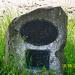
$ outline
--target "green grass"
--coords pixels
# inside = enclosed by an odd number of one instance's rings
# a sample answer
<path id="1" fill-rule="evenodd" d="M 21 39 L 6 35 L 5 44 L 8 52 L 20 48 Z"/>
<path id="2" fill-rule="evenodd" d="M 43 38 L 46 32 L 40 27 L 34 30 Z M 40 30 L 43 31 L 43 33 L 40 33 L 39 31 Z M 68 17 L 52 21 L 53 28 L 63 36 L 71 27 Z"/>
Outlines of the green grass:
<path id="1" fill-rule="evenodd" d="M 14 66 L 13 68 L 13 65 L 9 64 L 10 65 L 4 65 L 3 62 L 4 57 L 5 43 L 5 35 L 8 27 L 13 18 L 14 17 L 10 14 L 11 15 L 6 15 L 2 17 L 0 17 L 0 75 L 28 75 L 28 71 L 27 73 L 25 70 L 20 73 L 18 72 L 18 68 Z M 73 19 L 72 19 L 68 21 L 68 26 L 67 27 L 68 31 L 67 36 L 67 42 L 65 47 L 64 50 L 65 55 L 66 59 L 65 58 L 66 64 L 75 64 L 75 20 Z M 75 70 L 75 66 L 74 68 L 70 68 L 66 67 L 64 70 L 64 75 L 75 75 L 75 71 L 74 73 Z M 46 69 L 44 67 L 41 73 L 41 75 L 45 75 L 45 73 Z M 49 75 L 56 75 L 52 72 L 50 72 Z M 29 75 L 33 75 L 32 71 Z M 34 75 L 36 75 L 35 73 Z"/>
<path id="2" fill-rule="evenodd" d="M 11 15 L 7 15 L 0 18 L 0 61 L 2 59 L 4 55 L 5 43 L 5 34 L 7 30 L 8 26 L 12 20 L 12 16 Z"/>
<path id="3" fill-rule="evenodd" d="M 70 64 L 75 64 L 75 59 L 74 61 L 75 57 L 75 20 L 73 19 L 71 19 L 68 23 L 67 29 L 68 29 L 67 37 L 67 41 L 66 46 L 64 50 L 66 59 L 67 59 L 67 63 Z"/>

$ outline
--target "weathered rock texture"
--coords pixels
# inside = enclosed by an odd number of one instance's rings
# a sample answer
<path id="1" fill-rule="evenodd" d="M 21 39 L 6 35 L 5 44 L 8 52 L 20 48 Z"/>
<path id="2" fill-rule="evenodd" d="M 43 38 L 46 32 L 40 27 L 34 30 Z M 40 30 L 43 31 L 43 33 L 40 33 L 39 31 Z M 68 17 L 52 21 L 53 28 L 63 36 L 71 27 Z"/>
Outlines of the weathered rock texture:
<path id="1" fill-rule="evenodd" d="M 27 70 L 29 71 L 31 67 L 32 71 L 38 71 L 36 72 L 40 71 L 43 66 L 44 66 L 48 69 L 47 70 L 53 69 L 54 71 L 55 69 L 56 75 L 63 75 L 62 70 L 62 65 L 64 62 L 64 49 L 63 51 L 65 44 L 66 40 L 67 26 L 67 17 L 65 13 L 62 9 L 61 7 L 56 7 L 52 8 L 49 7 L 45 8 L 40 8 L 33 11 L 29 13 L 22 15 L 19 17 L 13 20 L 9 27 L 7 34 L 7 38 L 8 40 L 7 42 L 8 46 L 7 44 L 8 51 L 5 51 L 9 53 L 9 55 L 13 55 L 14 57 L 14 64 L 17 64 L 20 70 L 21 67 L 21 69 L 25 67 L 26 64 L 27 66 Z M 37 68 L 37 64 L 38 66 L 40 68 Z"/>

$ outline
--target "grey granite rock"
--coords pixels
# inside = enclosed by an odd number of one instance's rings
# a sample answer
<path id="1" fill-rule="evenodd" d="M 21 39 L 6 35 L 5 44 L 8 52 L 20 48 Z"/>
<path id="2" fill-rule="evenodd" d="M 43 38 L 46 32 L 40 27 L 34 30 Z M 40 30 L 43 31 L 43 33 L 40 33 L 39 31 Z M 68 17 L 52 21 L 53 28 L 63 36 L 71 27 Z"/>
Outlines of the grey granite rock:
<path id="1" fill-rule="evenodd" d="M 46 8 L 40 8 L 35 10 L 31 12 L 20 16 L 14 19 L 10 25 L 9 26 L 7 33 L 7 45 L 6 49 L 7 48 L 5 52 L 6 52 L 7 55 L 7 52 L 9 56 L 12 55 L 14 56 L 14 64 L 18 65 L 19 69 L 22 69 L 26 67 L 27 69 L 27 71 L 32 70 L 34 72 L 40 72 L 42 67 L 44 66 L 48 69 L 46 70 L 54 70 L 56 74 L 57 75 L 63 75 L 62 65 L 64 62 L 64 49 L 63 51 L 66 42 L 67 32 L 67 16 L 64 11 L 63 11 L 61 7 L 54 7 L 52 8 L 48 7 Z M 9 59 L 8 56 L 7 59 Z"/>

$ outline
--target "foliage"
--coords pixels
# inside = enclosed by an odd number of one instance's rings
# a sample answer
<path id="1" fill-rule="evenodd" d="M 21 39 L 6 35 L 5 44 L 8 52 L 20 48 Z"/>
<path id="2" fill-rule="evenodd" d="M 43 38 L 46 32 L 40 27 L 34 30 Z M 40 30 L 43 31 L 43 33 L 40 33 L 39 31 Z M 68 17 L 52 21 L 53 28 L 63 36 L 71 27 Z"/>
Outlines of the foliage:
<path id="1" fill-rule="evenodd" d="M 13 18 L 14 17 L 10 14 L 9 16 L 9 14 L 1 18 L 0 19 L 0 75 L 34 75 L 38 75 L 36 73 L 34 74 L 32 72 L 28 73 L 26 70 L 22 70 L 21 74 L 19 71 L 18 73 L 18 69 L 19 68 L 15 67 L 15 65 L 13 66 L 12 64 L 6 65 L 3 64 L 4 55 L 5 45 L 5 34 L 7 30 L 8 26 L 12 20 Z M 68 30 L 67 40 L 66 47 L 65 46 L 64 51 L 66 59 L 65 58 L 66 64 L 74 64 L 75 62 L 75 43 L 74 45 L 75 41 L 75 20 L 73 19 L 71 20 L 69 20 L 67 28 Z M 75 68 L 71 68 L 71 69 L 67 67 L 68 68 L 64 68 L 64 75 L 75 75 L 75 71 L 74 73 L 75 69 Z M 46 71 L 46 69 L 44 66 L 41 72 L 41 75 L 45 75 Z M 51 72 L 50 70 L 49 75 L 55 75 L 55 74 L 52 70 Z"/>

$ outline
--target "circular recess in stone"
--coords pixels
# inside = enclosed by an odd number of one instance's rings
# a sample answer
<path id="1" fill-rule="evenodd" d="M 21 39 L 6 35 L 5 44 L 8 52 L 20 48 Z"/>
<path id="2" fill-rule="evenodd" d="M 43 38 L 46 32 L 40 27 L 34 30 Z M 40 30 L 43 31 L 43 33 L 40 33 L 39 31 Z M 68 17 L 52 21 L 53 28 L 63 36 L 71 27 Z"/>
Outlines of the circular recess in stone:
<path id="1" fill-rule="evenodd" d="M 46 45 L 50 44 L 51 43 L 55 40 L 56 40 L 56 39 L 58 35 L 58 31 L 57 27 L 54 26 L 53 23 L 50 22 L 45 20 L 33 20 L 26 23 L 27 24 L 22 25 L 20 31 L 21 37 L 23 37 L 23 39 L 29 43 L 37 46 Z"/>

